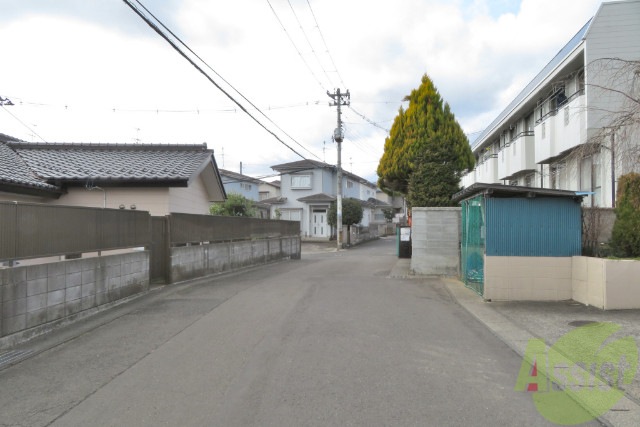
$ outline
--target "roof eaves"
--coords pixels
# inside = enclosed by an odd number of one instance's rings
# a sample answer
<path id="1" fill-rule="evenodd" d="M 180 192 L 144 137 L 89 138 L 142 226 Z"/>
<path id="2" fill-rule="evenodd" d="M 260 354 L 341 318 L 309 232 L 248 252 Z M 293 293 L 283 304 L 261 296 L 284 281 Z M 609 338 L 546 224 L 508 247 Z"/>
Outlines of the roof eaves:
<path id="1" fill-rule="evenodd" d="M 476 139 L 471 146 L 472 151 L 484 144 L 488 136 L 492 135 L 494 131 L 521 103 L 529 98 L 536 90 L 546 77 L 552 74 L 555 69 L 562 64 L 564 60 L 572 55 L 574 51 L 580 47 L 584 40 L 586 31 L 590 28 L 593 18 L 591 18 L 574 36 L 531 81 L 491 123 Z"/>

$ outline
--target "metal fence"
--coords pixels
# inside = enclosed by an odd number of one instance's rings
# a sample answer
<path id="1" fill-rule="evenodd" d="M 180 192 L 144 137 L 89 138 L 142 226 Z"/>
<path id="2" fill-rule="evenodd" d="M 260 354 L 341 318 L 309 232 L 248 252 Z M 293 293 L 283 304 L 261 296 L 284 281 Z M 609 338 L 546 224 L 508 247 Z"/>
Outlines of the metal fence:
<path id="1" fill-rule="evenodd" d="M 210 242 L 259 239 L 287 236 L 298 236 L 300 232 L 300 223 L 296 221 L 275 220 L 241 217 L 216 216 L 172 213 L 170 217 L 170 241 L 171 245 L 201 242 Z"/>
<path id="2" fill-rule="evenodd" d="M 0 261 L 24 259 L 145 246 L 149 245 L 151 237 L 151 218 L 149 212 L 79 207 L 56 206 L 9 202 L 0 202 Z"/>

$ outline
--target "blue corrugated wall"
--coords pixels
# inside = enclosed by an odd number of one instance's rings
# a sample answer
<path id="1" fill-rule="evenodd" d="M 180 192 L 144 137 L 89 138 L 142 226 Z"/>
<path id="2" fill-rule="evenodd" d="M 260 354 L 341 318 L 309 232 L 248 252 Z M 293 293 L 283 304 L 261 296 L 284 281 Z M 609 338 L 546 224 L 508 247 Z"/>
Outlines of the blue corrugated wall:
<path id="1" fill-rule="evenodd" d="M 485 203 L 486 241 L 486 256 L 529 256 L 562 257 L 581 255 L 581 206 L 572 199 L 568 198 L 486 198 Z"/>

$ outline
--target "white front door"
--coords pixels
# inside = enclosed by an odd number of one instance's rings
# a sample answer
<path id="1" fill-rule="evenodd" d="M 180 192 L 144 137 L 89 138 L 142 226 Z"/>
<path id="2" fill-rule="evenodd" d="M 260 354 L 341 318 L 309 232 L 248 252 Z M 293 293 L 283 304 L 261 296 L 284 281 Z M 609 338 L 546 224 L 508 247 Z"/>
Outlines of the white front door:
<path id="1" fill-rule="evenodd" d="M 327 230 L 328 226 L 326 220 L 326 210 L 314 209 L 312 214 L 311 225 L 311 237 L 325 237 L 328 235 Z"/>

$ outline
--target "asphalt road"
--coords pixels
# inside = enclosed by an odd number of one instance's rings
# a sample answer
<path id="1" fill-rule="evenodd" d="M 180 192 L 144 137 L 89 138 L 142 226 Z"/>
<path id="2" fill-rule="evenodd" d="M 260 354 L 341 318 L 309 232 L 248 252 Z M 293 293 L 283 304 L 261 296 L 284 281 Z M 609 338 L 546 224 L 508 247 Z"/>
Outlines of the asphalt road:
<path id="1" fill-rule="evenodd" d="M 306 254 L 302 260 L 273 264 L 235 275 L 166 288 L 133 304 L 104 324 L 0 372 L 0 425 L 111 426 L 179 425 L 262 426 L 348 426 L 549 425 L 536 410 L 529 392 L 513 392 L 522 359 L 454 301 L 440 280 L 392 279 L 387 277 L 396 260 L 394 240 L 379 240 L 347 251 Z"/>

